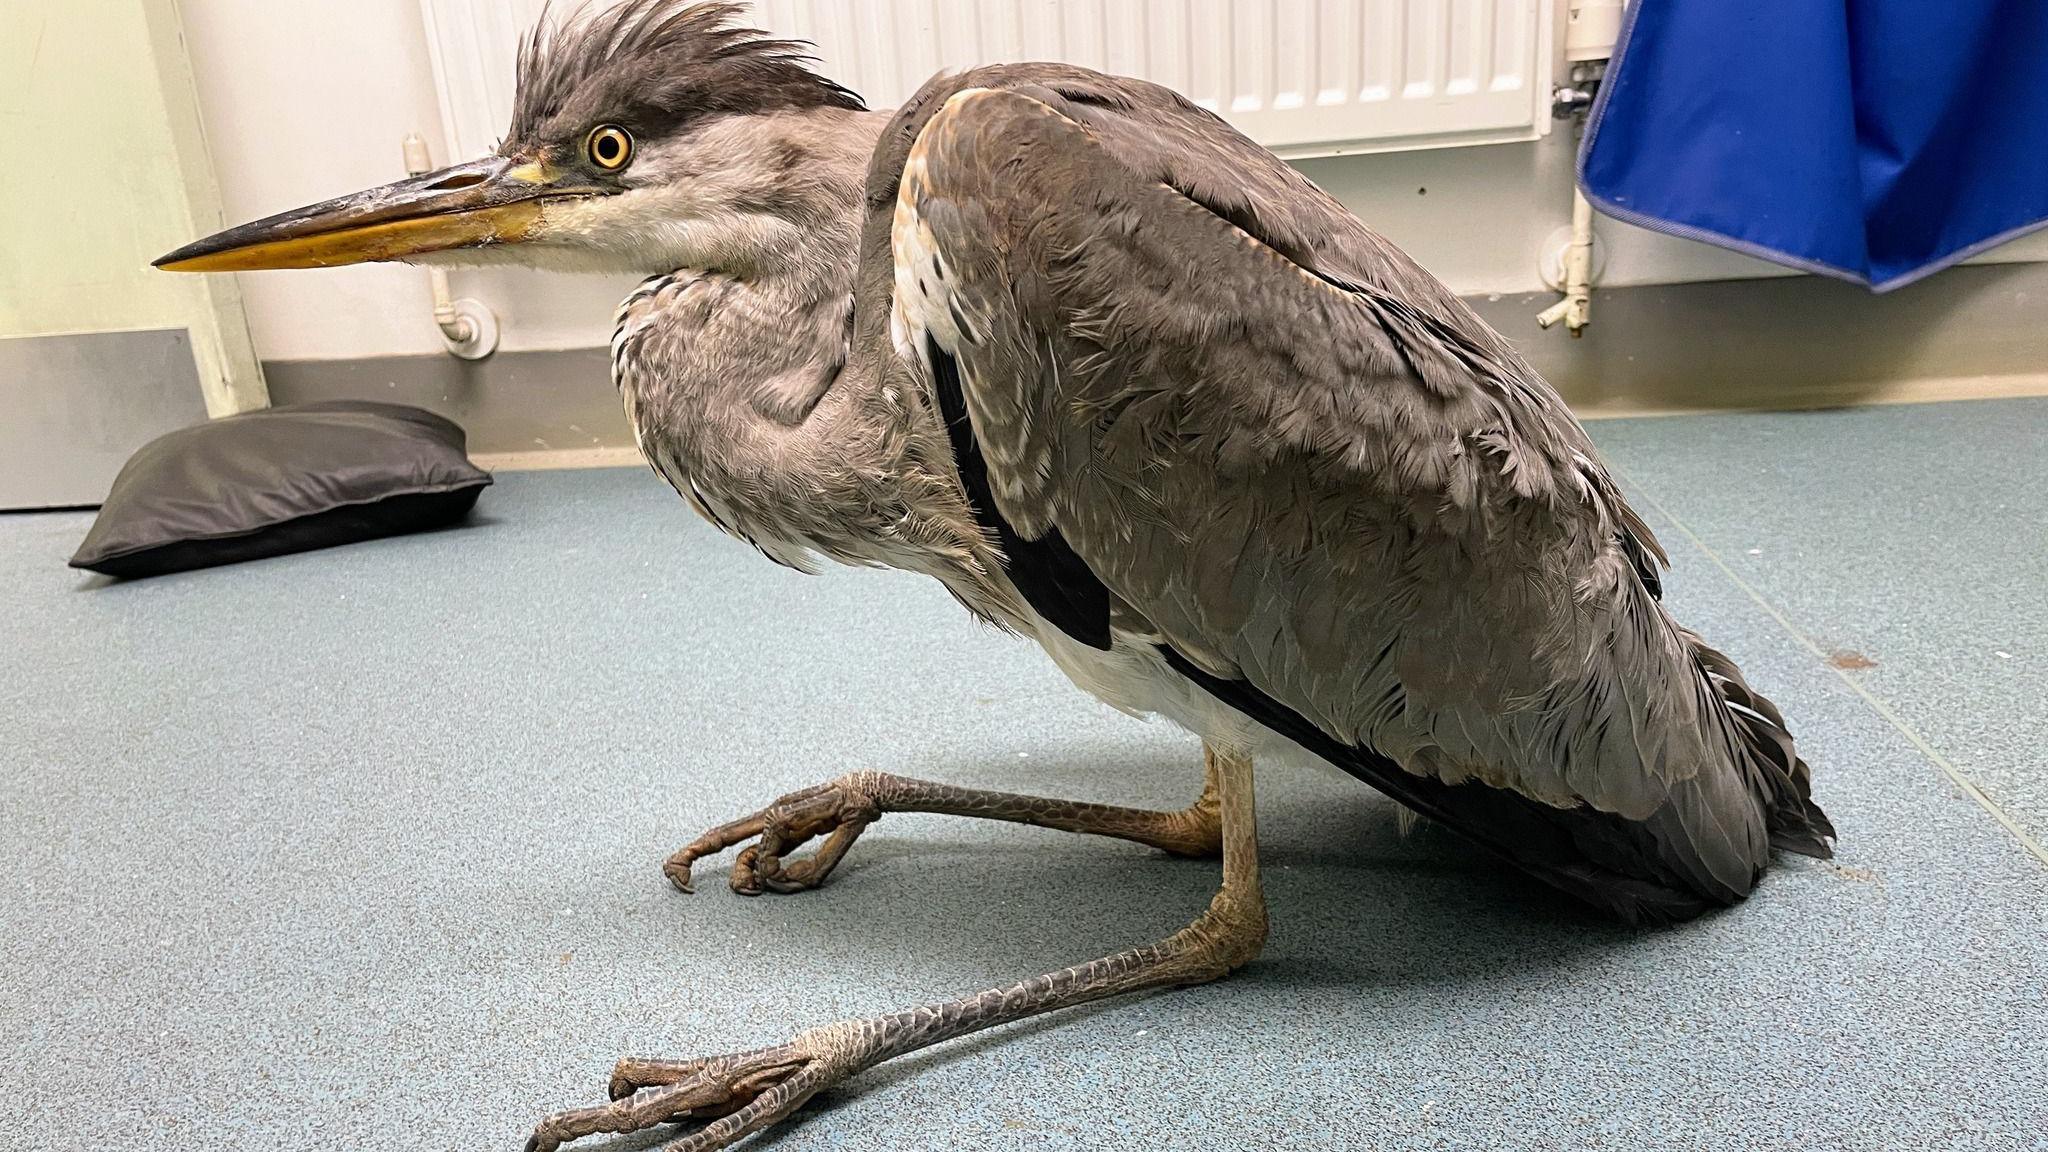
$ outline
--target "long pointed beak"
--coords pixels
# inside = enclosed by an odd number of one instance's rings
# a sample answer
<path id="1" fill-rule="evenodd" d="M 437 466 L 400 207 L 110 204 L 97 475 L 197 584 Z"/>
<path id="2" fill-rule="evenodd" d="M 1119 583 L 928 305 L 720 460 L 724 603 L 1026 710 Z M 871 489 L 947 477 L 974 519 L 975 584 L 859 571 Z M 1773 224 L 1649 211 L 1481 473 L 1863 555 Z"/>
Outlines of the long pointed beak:
<path id="1" fill-rule="evenodd" d="M 573 173 L 531 161 L 489 157 L 279 214 L 208 236 L 158 258 L 153 266 L 169 271 L 204 272 L 323 267 L 404 259 L 436 251 L 514 243 L 530 238 L 547 199 L 604 194 L 608 190 Z"/>

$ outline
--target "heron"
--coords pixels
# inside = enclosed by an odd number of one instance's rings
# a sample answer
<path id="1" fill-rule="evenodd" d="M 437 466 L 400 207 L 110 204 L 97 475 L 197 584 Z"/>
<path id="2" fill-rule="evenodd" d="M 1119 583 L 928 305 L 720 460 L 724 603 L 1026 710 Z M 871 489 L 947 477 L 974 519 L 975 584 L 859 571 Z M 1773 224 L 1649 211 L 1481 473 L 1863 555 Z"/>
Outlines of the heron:
<path id="1" fill-rule="evenodd" d="M 520 43 L 510 130 L 491 156 L 228 229 L 164 255 L 159 267 L 189 271 L 319 267 L 389 260 L 639 272 L 646 277 L 618 308 L 609 361 L 641 454 L 700 515 L 780 564 L 811 571 L 821 559 L 933 576 L 974 616 L 1036 642 L 1076 685 L 1122 711 L 1167 717 L 1202 739 L 1202 784 L 1188 809 L 1156 811 L 979 790 L 863 769 L 778 799 L 687 844 L 663 868 L 686 893 L 697 861 L 734 848 L 728 886 L 750 896 L 816 889 L 874 821 L 891 812 L 945 813 L 1113 837 L 1220 863 L 1221 883 L 1202 915 L 1167 938 L 1012 984 L 879 1017 L 828 1023 L 767 1047 L 679 1059 L 623 1058 L 610 1074 L 610 1102 L 546 1115 L 528 1148 L 682 1122 L 681 1152 L 707 1152 L 776 1124 L 818 1092 L 882 1061 L 991 1026 L 1105 997 L 1217 979 L 1255 959 L 1269 930 L 1257 858 L 1254 763 L 1329 763 L 1539 880 L 1633 923 L 1673 922 L 1745 899 L 1779 850 L 1828 857 L 1835 836 L 1778 709 L 1660 603 L 1664 553 L 1556 392 L 1446 287 L 1296 171 L 1181 95 L 1161 86 L 1051 62 L 987 66 L 935 76 L 894 112 L 876 111 L 818 71 L 806 45 L 749 28 L 737 4 L 632 0 L 539 23 Z"/>

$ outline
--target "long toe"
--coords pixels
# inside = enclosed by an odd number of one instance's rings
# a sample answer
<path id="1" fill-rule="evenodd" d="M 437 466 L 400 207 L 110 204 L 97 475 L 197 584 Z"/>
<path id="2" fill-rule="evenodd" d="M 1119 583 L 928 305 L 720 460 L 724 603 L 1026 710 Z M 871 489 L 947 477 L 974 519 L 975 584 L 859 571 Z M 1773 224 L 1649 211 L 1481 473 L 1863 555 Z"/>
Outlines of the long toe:
<path id="1" fill-rule="evenodd" d="M 847 778 L 790 793 L 758 812 L 714 827 L 666 859 L 662 868 L 670 883 L 685 894 L 694 892 L 693 865 L 700 859 L 734 847 L 740 848 L 729 877 L 729 885 L 737 894 L 792 893 L 821 885 L 864 829 L 881 814 L 876 804 Z M 809 857 L 785 862 L 787 855 L 821 835 L 826 839 Z"/>
<path id="2" fill-rule="evenodd" d="M 608 1086 L 612 1103 L 554 1113 L 541 1119 L 526 1145 L 526 1152 L 554 1152 L 565 1144 L 588 1135 L 638 1133 L 666 1123 L 707 1122 L 668 1147 L 679 1152 L 710 1152 L 785 1118 L 814 1094 L 857 1069 L 859 1062 L 806 1044 L 794 1043 L 750 1051 L 685 1061 L 630 1058 L 620 1061 Z"/>

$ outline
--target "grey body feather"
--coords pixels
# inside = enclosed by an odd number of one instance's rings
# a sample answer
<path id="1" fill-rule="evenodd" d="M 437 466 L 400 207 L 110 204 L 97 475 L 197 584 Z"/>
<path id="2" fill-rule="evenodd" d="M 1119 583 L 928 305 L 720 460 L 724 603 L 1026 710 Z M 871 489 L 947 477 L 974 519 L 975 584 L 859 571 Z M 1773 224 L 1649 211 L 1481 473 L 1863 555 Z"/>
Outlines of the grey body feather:
<path id="1" fill-rule="evenodd" d="M 862 191 L 857 165 L 768 171 L 761 146 L 690 158 L 804 222 L 782 257 L 658 274 L 625 301 L 613 345 L 615 375 L 647 459 L 706 517 L 781 562 L 805 567 L 811 555 L 930 573 L 981 618 L 1037 638 L 1078 683 L 1120 707 L 1167 714 L 1223 747 L 1257 753 L 1296 743 L 1202 689 L 1171 658 L 1276 703 L 1329 739 L 1385 757 L 1444 797 L 1508 794 L 1572 830 L 1540 859 L 1498 828 L 1460 828 L 1538 874 L 1573 871 L 1573 889 L 1628 916 L 1677 916 L 1746 895 L 1776 846 L 1824 855 L 1831 834 L 1776 711 L 1743 684 L 1733 665 L 1676 624 L 1656 600 L 1657 546 L 1554 391 L 1447 289 L 1287 166 L 1167 89 L 1057 65 L 1011 65 L 935 79 L 889 121 L 836 106 L 794 110 L 773 122 L 788 146 L 817 159 L 879 133 Z M 1109 644 L 1077 643 L 1031 607 L 986 521 L 992 511 L 1023 541 L 1062 540 L 1106 591 Z M 995 509 L 975 508 L 935 393 L 933 353 L 955 364 Z M 1492 809 L 1454 803 L 1432 814 L 1471 826 Z"/>

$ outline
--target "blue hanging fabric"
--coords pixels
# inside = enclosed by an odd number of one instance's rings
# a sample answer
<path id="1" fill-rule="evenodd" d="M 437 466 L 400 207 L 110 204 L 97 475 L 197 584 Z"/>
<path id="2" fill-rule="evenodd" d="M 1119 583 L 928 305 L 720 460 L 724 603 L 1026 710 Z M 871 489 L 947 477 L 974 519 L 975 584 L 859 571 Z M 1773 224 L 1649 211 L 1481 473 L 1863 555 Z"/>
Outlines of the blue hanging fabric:
<path id="1" fill-rule="evenodd" d="M 1578 162 L 1581 187 L 1602 212 L 1648 228 L 1733 248 L 1762 258 L 1889 291 L 2048 222 L 2048 0 L 1635 0 L 1591 116 Z"/>

